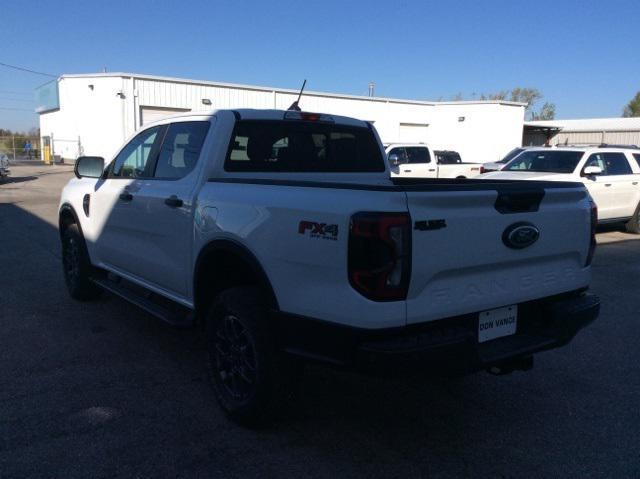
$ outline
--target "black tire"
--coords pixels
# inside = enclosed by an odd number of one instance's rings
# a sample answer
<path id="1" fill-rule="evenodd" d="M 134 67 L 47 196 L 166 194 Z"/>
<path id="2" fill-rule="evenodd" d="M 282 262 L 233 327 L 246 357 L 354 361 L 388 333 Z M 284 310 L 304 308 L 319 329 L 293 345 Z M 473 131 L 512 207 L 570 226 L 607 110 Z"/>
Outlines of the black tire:
<path id="1" fill-rule="evenodd" d="M 259 427 L 268 424 L 291 398 L 300 375 L 300 366 L 277 351 L 268 322 L 267 311 L 259 289 L 252 287 L 237 287 L 223 291 L 214 302 L 206 318 L 206 333 L 209 373 L 217 400 L 221 407 L 229 417 L 241 425 L 249 427 Z"/>
<path id="2" fill-rule="evenodd" d="M 70 295 L 76 300 L 85 301 L 97 298 L 100 294 L 101 290 L 96 284 L 91 281 L 91 276 L 93 269 L 89 257 L 85 242 L 76 224 L 70 224 L 64 231 L 62 237 L 62 259 L 65 282 Z"/>
<path id="3" fill-rule="evenodd" d="M 636 234 L 640 234 L 640 204 L 639 204 L 633 216 L 625 225 L 626 231 L 630 233 Z"/>

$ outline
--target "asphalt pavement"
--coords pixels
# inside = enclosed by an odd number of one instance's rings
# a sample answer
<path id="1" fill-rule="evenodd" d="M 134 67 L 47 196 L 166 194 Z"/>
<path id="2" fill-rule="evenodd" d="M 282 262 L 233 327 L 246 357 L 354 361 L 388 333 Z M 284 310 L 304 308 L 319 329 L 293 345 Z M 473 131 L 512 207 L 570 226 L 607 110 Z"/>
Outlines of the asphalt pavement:
<path id="1" fill-rule="evenodd" d="M 592 290 L 602 297 L 602 316 L 565 348 L 537 355 L 534 370 L 498 377 L 484 373 L 448 380 L 367 377 L 315 367 L 307 368 L 299 401 L 290 408 L 289 415 L 264 431 L 248 431 L 227 420 L 215 404 L 204 367 L 204 352 L 196 330 L 174 330 L 119 299 L 108 295 L 95 302 L 81 303 L 69 299 L 62 279 L 57 222 L 59 191 L 72 175 L 71 166 L 24 163 L 12 165 L 12 176 L 0 182 L 0 478 L 49 477 L 388 477 L 582 477 L 640 478 L 640 240 L 635 236 L 612 230 L 599 234 Z"/>

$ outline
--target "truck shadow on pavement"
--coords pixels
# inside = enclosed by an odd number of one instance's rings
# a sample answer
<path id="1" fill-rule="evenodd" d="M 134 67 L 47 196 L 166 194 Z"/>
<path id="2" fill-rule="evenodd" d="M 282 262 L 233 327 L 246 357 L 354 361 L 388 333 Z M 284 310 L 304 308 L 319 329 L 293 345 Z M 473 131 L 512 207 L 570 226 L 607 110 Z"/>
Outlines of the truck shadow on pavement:
<path id="1" fill-rule="evenodd" d="M 16 205 L 0 204 L 0 230 L 6 254 L 0 278 L 0 307 L 4 338 L 0 360 L 0 465 L 6 476 L 72 472 L 82 475 L 135 475 L 142 470 L 149 476 L 165 476 L 218 473 L 223 475 L 390 476 L 441 474 L 445 476 L 550 475 L 610 468 L 591 455 L 600 443 L 605 450 L 606 437 L 600 438 L 592 396 L 594 375 L 587 362 L 571 363 L 578 352 L 572 347 L 542 355 L 535 370 L 498 378 L 481 373 L 464 378 L 447 380 L 418 377 L 380 378 L 308 366 L 299 396 L 279 421 L 265 431 L 246 431 L 227 420 L 217 407 L 207 379 L 204 349 L 198 330 L 174 330 L 120 299 L 107 294 L 93 302 L 74 302 L 67 294 L 61 270 L 57 229 Z M 620 464 L 619 473 L 629 472 Z"/>
<path id="2" fill-rule="evenodd" d="M 11 184 L 22 183 L 24 182 L 37 180 L 39 178 L 36 176 L 27 176 L 23 177 L 7 176 L 9 177 L 1 178 L 0 181 L 0 186 L 7 184 Z"/>

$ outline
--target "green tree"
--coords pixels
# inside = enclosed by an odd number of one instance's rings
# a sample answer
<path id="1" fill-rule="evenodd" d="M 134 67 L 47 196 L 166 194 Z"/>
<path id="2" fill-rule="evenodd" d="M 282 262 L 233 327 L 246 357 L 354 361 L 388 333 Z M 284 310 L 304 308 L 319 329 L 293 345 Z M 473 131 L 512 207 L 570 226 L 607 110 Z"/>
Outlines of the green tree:
<path id="1" fill-rule="evenodd" d="M 545 102 L 538 113 L 534 112 L 532 116 L 534 120 L 553 120 L 555 117 L 555 104 L 549 102 Z"/>
<path id="2" fill-rule="evenodd" d="M 625 107 L 623 111 L 623 117 L 640 117 L 640 91 L 634 97 Z"/>

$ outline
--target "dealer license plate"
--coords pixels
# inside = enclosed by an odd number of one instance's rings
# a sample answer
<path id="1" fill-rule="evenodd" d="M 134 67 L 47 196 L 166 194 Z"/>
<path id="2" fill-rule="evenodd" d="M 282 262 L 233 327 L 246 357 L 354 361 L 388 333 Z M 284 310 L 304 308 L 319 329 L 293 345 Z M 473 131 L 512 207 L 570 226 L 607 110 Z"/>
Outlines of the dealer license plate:
<path id="1" fill-rule="evenodd" d="M 482 312 L 479 314 L 478 335 L 478 342 L 480 343 L 501 337 L 515 334 L 517 327 L 517 305 L 513 305 Z"/>

